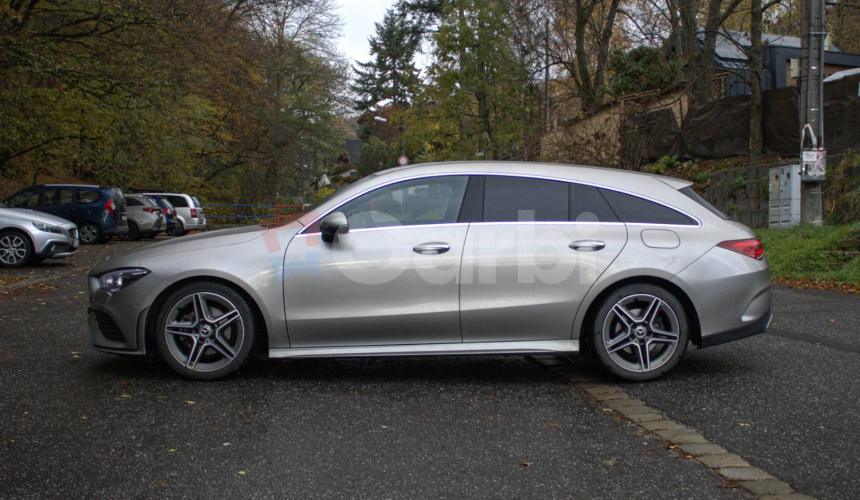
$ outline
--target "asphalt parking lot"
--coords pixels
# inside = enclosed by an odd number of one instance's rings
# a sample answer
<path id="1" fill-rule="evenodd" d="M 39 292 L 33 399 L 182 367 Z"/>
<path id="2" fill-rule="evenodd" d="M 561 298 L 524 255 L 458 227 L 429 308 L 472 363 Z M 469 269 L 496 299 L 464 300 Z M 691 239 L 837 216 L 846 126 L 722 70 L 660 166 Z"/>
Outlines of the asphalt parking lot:
<path id="1" fill-rule="evenodd" d="M 36 267 L 0 271 L 0 357 L 0 496 L 7 498 L 321 498 L 755 498 L 749 491 L 715 473 L 659 436 L 643 430 L 532 358 L 520 356 L 257 362 L 236 377 L 212 384 L 181 380 L 158 361 L 125 359 L 90 350 L 86 321 L 86 271 L 99 260 L 147 243 L 114 242 L 85 248 L 69 261 L 48 261 Z M 669 376 L 650 383 L 630 384 L 603 377 L 588 358 L 559 359 L 571 372 L 587 374 L 621 394 L 638 399 L 804 494 L 818 498 L 860 498 L 860 296 L 776 288 L 774 325 L 768 334 L 706 350 L 691 350 Z"/>

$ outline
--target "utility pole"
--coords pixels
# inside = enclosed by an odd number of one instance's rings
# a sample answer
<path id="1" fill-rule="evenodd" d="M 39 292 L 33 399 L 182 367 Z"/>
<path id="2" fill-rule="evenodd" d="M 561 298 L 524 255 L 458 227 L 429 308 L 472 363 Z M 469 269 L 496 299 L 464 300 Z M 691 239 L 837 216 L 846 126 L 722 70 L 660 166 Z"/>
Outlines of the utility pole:
<path id="1" fill-rule="evenodd" d="M 801 173 L 803 182 L 801 193 L 801 222 L 822 225 L 824 218 L 824 201 L 823 184 L 826 171 L 823 122 L 824 45 L 826 34 L 824 6 L 826 0 L 801 0 L 801 77 L 800 100 L 801 148 Z"/>

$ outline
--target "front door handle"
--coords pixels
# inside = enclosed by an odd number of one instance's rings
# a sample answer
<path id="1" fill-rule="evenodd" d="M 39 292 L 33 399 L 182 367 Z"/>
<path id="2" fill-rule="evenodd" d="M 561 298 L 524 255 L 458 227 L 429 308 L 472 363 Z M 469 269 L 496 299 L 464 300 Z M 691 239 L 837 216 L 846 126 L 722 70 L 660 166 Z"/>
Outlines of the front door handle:
<path id="1" fill-rule="evenodd" d="M 603 249 L 605 246 L 605 242 L 597 240 L 579 240 L 570 243 L 569 246 L 572 249 L 579 251 L 597 251 Z"/>
<path id="2" fill-rule="evenodd" d="M 419 254 L 426 255 L 435 255 L 447 252 L 450 248 L 449 244 L 442 242 L 427 242 L 419 245 L 413 248 L 413 251 Z"/>

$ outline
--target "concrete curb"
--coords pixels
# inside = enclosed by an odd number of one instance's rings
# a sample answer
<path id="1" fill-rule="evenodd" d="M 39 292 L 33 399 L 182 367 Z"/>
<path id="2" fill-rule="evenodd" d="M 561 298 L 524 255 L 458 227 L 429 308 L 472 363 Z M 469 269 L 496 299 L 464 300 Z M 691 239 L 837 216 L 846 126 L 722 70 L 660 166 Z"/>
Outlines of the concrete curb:
<path id="1" fill-rule="evenodd" d="M 798 493 L 787 483 L 778 480 L 766 472 L 754 467 L 741 457 L 710 441 L 700 432 L 668 418 L 658 410 L 647 406 L 644 401 L 632 398 L 621 389 L 601 382 L 598 377 L 577 369 L 565 359 L 550 355 L 533 355 L 532 359 L 543 365 L 586 395 L 594 402 L 600 404 L 607 413 L 620 415 L 644 431 L 658 435 L 673 449 L 686 458 L 694 459 L 721 477 L 725 482 L 736 484 L 761 500 L 816 500 L 812 497 Z"/>

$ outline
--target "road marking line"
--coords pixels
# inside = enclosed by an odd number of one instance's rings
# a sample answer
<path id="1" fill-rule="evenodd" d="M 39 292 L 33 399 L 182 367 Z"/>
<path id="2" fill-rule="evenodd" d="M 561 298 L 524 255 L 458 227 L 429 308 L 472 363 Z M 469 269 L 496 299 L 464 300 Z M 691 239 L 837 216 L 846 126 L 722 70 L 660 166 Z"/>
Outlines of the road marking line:
<path id="1" fill-rule="evenodd" d="M 731 454 L 724 448 L 711 442 L 701 433 L 667 417 L 658 410 L 647 406 L 644 401 L 632 398 L 621 389 L 601 382 L 598 377 L 577 368 L 567 360 L 553 355 L 532 355 L 532 359 L 546 367 L 594 402 L 600 404 L 606 412 L 619 414 L 644 431 L 658 435 L 666 441 L 668 446 L 686 458 L 694 459 L 707 468 L 722 477 L 725 482 L 736 484 L 762 500 L 816 500 L 812 497 L 798 493 L 789 484 L 778 480 L 766 472 L 751 465 L 739 455 Z"/>

